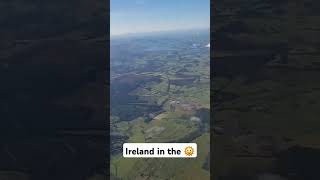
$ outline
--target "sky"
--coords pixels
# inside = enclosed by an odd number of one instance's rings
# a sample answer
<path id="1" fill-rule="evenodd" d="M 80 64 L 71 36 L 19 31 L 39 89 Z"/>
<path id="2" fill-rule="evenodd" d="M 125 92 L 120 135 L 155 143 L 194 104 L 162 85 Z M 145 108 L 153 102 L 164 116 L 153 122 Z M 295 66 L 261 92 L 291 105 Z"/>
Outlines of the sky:
<path id="1" fill-rule="evenodd" d="M 111 0 L 110 13 L 110 35 L 117 35 L 133 33 L 154 32 L 162 31 L 181 30 L 195 29 L 210 28 L 210 0 Z"/>

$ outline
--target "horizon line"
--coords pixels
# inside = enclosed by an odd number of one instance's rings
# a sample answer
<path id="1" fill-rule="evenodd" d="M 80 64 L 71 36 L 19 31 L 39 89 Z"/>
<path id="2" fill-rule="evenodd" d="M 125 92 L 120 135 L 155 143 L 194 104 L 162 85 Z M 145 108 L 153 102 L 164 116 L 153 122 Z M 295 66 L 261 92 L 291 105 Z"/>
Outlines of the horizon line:
<path id="1" fill-rule="evenodd" d="M 207 30 L 207 28 L 210 32 L 210 25 L 209 27 L 205 27 L 189 28 L 174 29 L 162 30 L 151 31 L 137 32 L 128 33 L 112 34 L 110 32 L 110 37 L 116 37 L 132 35 L 146 34 L 153 33 L 163 33 L 167 32 L 184 31 L 201 30 Z"/>

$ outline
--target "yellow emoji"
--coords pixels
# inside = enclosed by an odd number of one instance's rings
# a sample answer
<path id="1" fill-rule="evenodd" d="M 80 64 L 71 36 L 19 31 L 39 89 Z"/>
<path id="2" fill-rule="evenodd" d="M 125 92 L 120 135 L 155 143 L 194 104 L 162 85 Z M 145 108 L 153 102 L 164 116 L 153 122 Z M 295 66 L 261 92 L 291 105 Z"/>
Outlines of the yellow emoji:
<path id="1" fill-rule="evenodd" d="M 187 156 L 192 156 L 194 152 L 194 150 L 191 146 L 187 146 L 189 147 L 186 147 L 184 151 Z"/>

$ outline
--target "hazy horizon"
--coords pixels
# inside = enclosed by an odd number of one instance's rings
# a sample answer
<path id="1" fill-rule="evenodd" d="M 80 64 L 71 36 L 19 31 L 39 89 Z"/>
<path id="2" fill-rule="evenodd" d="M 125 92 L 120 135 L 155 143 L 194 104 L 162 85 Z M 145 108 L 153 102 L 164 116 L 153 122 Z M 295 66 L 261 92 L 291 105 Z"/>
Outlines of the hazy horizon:
<path id="1" fill-rule="evenodd" d="M 208 31 L 209 34 L 210 32 L 210 28 L 195 28 L 193 29 L 184 29 L 168 30 L 164 30 L 144 32 L 135 32 L 131 33 L 117 34 L 110 34 L 110 37 L 118 37 L 137 36 L 155 35 L 168 34 L 179 33 L 183 32 L 184 33 L 200 33 L 204 31 Z"/>
<path id="2" fill-rule="evenodd" d="M 210 28 L 210 0 L 160 0 L 111 0 L 110 15 L 110 35 L 112 36 L 125 35 L 139 33 L 147 33 L 169 31 L 181 31 L 185 30 L 208 29 Z"/>

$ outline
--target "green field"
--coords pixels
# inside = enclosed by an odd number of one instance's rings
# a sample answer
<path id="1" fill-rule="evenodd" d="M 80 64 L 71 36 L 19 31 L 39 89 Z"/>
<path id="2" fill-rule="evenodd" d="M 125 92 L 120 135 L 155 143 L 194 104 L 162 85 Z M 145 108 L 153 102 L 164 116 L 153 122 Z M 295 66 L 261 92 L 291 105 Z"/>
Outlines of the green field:
<path id="1" fill-rule="evenodd" d="M 173 180 L 185 180 L 189 179 L 196 180 L 203 180 L 210 179 L 209 164 L 210 141 L 209 130 L 210 120 L 209 116 L 210 108 L 210 70 L 209 49 L 205 46 L 209 43 L 208 34 L 195 35 L 191 33 L 187 36 L 175 37 L 171 39 L 166 37 L 153 37 L 151 42 L 141 37 L 131 42 L 130 46 L 135 48 L 133 55 L 121 53 L 122 63 L 117 62 L 117 57 L 111 60 L 115 60 L 114 67 L 111 67 L 111 76 L 114 80 L 111 84 L 112 91 L 111 92 L 111 113 L 112 117 L 111 128 L 113 136 L 111 139 L 112 145 L 111 164 L 110 168 L 112 179 L 133 180 L 164 180 L 168 179 Z M 197 158 L 191 159 L 144 159 L 122 158 L 121 145 L 126 142 L 143 143 L 159 142 L 163 143 L 168 142 L 179 142 L 183 143 L 194 142 L 198 144 L 198 154 Z M 167 46 L 168 50 L 155 50 L 149 51 L 137 50 L 136 47 L 152 46 L 157 47 L 159 44 Z M 128 41 L 121 42 L 116 41 L 117 44 L 125 43 L 128 47 Z M 201 44 L 201 46 L 194 48 L 193 43 Z M 191 37 L 196 42 L 190 42 Z M 143 43 L 138 42 L 143 39 Z"/>

